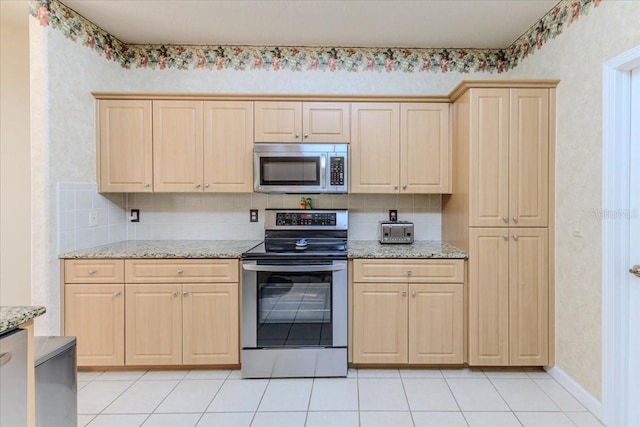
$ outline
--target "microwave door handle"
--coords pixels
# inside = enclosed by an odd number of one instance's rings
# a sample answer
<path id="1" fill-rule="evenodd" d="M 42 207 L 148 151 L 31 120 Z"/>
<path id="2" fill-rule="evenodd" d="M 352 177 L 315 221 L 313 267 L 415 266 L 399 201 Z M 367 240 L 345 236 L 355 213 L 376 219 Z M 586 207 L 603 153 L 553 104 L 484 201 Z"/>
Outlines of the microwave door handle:
<path id="1" fill-rule="evenodd" d="M 327 161 L 326 154 L 321 154 L 320 157 L 320 163 L 321 161 L 320 170 L 320 185 L 322 189 L 326 189 L 327 187 L 327 176 L 329 172 L 329 168 L 327 166 Z"/>
<path id="2" fill-rule="evenodd" d="M 289 272 L 335 272 L 344 270 L 347 266 L 343 265 L 312 265 L 294 266 L 272 265 L 243 264 L 242 268 L 247 271 L 266 272 L 280 272 L 284 273 Z"/>

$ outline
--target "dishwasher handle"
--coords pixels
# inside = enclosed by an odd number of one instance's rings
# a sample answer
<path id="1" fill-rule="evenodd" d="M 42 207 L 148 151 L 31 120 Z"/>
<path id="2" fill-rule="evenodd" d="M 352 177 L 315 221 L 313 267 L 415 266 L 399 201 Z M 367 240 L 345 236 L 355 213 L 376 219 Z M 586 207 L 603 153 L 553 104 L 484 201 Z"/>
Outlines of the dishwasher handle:
<path id="1" fill-rule="evenodd" d="M 303 265 L 299 266 L 283 265 L 265 265 L 247 264 L 243 264 L 242 268 L 247 271 L 266 272 L 335 272 L 344 270 L 347 265 Z"/>
<path id="2" fill-rule="evenodd" d="M 12 358 L 12 353 L 10 352 L 7 352 L 0 354 L 0 367 L 1 367 L 7 364 Z"/>

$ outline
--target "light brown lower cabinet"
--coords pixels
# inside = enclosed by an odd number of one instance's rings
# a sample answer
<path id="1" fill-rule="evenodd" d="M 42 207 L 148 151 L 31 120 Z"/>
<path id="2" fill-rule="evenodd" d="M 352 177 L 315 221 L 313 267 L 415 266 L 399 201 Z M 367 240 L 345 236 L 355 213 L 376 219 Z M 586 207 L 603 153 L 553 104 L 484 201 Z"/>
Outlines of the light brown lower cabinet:
<path id="1" fill-rule="evenodd" d="M 354 260 L 352 299 L 353 312 L 352 323 L 352 361 L 357 364 L 462 364 L 464 345 L 464 260 Z M 380 279 L 386 271 L 387 277 L 383 283 Z M 453 283 L 438 283 L 439 280 Z M 414 281 L 427 283 L 410 283 Z"/>
<path id="2" fill-rule="evenodd" d="M 549 297 L 548 232 L 547 228 L 470 228 L 469 266 L 469 364 L 479 366 L 547 366 L 549 359 Z"/>
<path id="3" fill-rule="evenodd" d="M 64 300 L 63 318 L 65 335 L 77 336 L 77 366 L 235 365 L 239 363 L 238 259 L 196 260 L 172 259 L 163 260 L 63 260 Z"/>
<path id="4" fill-rule="evenodd" d="M 126 365 L 238 364 L 238 286 L 234 284 L 128 284 L 126 290 Z"/>

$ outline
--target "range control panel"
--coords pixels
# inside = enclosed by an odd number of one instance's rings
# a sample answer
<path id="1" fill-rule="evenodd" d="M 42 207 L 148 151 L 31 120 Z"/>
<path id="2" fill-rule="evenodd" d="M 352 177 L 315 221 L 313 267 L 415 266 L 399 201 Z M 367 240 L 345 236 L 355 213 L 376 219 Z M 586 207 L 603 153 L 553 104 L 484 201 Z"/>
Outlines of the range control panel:
<path id="1" fill-rule="evenodd" d="M 276 214 L 276 225 L 281 226 L 312 225 L 310 226 L 336 226 L 336 212 L 308 213 L 304 212 L 298 213 L 283 213 L 281 212 Z"/>
<path id="2" fill-rule="evenodd" d="M 267 209 L 265 212 L 265 230 L 348 230 L 348 211 L 345 209 L 313 209 L 309 210 L 299 209 Z"/>

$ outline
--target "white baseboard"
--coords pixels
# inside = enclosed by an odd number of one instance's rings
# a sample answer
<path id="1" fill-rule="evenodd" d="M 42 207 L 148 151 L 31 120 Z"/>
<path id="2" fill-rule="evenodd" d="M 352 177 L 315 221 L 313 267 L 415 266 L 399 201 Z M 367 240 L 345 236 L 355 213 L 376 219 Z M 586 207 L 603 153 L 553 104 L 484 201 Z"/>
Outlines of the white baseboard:
<path id="1" fill-rule="evenodd" d="M 569 392 L 596 417 L 601 420 L 603 416 L 602 411 L 602 403 L 589 393 L 564 371 L 560 368 L 556 366 L 551 367 L 545 367 L 546 372 L 550 375 Z"/>

